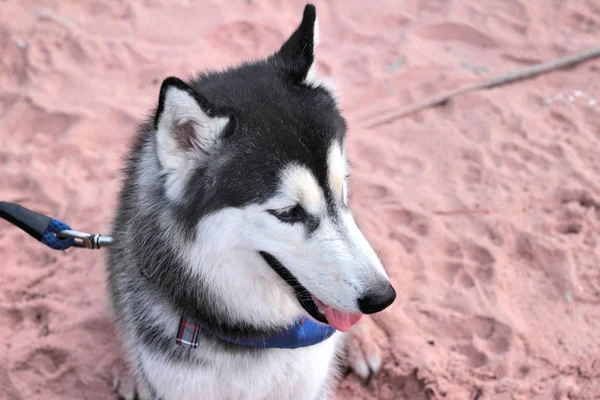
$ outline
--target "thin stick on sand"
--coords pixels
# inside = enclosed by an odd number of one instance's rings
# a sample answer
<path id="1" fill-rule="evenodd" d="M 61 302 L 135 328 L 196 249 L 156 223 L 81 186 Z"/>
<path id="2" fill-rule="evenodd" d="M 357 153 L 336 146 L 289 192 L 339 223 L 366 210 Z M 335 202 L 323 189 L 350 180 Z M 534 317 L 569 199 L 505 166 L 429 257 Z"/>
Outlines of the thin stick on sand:
<path id="1" fill-rule="evenodd" d="M 551 71 L 569 67 L 587 60 L 600 56 L 600 47 L 589 49 L 576 54 L 556 59 L 529 67 L 517 70 L 480 81 L 462 86 L 456 89 L 438 94 L 418 102 L 407 105 L 375 116 L 371 119 L 364 122 L 365 128 L 375 128 L 393 121 L 407 115 L 421 110 L 425 108 L 436 106 L 446 102 L 453 97 L 472 91 L 492 88 L 536 76 Z"/>

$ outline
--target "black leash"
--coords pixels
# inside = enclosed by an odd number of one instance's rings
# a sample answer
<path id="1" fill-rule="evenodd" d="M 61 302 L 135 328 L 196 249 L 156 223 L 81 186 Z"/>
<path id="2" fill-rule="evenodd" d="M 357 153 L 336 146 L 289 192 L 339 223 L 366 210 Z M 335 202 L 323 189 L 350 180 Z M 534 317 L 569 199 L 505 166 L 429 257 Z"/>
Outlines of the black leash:
<path id="1" fill-rule="evenodd" d="M 56 250 L 65 250 L 71 247 L 85 248 L 90 249 L 98 249 L 111 246 L 115 243 L 112 237 L 93 234 L 71 230 L 69 226 L 63 222 L 35 212 L 17 204 L 13 203 L 0 201 L 0 218 L 4 219 L 21 229 L 37 240 L 49 247 Z"/>

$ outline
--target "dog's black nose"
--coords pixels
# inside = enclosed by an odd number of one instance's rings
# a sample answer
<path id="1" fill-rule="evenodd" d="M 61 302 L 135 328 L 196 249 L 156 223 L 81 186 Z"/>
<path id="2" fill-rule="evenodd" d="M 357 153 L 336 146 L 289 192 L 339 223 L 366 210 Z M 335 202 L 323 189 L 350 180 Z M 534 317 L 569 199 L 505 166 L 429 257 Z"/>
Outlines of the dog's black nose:
<path id="1" fill-rule="evenodd" d="M 396 297 L 396 293 L 391 284 L 388 282 L 380 287 L 381 289 L 369 292 L 358 299 L 358 306 L 361 312 L 365 314 L 371 314 L 382 311 L 393 303 Z"/>

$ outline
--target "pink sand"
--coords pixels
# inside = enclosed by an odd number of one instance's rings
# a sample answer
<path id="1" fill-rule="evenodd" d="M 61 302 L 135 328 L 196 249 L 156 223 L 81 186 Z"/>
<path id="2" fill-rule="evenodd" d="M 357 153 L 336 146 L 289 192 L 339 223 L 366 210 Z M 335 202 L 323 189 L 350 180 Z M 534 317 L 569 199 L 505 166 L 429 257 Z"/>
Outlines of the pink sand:
<path id="1" fill-rule="evenodd" d="M 520 83 L 462 96 L 444 105 L 372 130 L 364 128 L 367 118 L 464 83 L 597 45 L 600 32 L 600 5 L 591 0 L 574 2 L 509 0 L 481 1 L 389 0 L 374 2 L 332 0 L 316 2 L 322 33 L 320 70 L 334 77 L 342 94 L 341 103 L 350 123 L 350 153 L 354 164 L 352 205 L 359 222 L 381 256 L 399 293 L 395 304 L 376 318 L 390 342 L 382 373 L 365 388 L 352 374 L 341 385 L 337 399 L 594 399 L 600 397 L 600 181 L 600 113 L 593 100 L 600 96 L 600 60 Z M 215 2 L 106 1 L 0 0 L 0 199 L 17 202 L 68 221 L 77 229 L 106 233 L 115 203 L 122 157 L 137 124 L 156 103 L 160 81 L 170 74 L 186 77 L 200 69 L 236 63 L 274 51 L 300 20 L 304 2 L 268 0 Z M 71 250 L 63 254 L 49 250 L 0 220 L 0 399 L 112 399 L 112 374 L 121 357 L 108 316 L 102 251 Z"/>

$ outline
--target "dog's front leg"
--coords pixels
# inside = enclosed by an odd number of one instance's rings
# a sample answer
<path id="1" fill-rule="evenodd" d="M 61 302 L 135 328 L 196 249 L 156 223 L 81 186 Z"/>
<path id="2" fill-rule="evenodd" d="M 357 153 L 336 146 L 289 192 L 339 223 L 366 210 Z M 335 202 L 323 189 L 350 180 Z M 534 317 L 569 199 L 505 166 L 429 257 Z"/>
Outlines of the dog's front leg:
<path id="1" fill-rule="evenodd" d="M 384 354 L 389 348 L 388 338 L 381 328 L 375 322 L 370 316 L 364 316 L 361 320 L 349 330 L 346 336 L 346 357 L 347 365 L 359 376 L 367 381 L 381 370 Z"/>
<path id="2" fill-rule="evenodd" d="M 116 396 L 117 400 L 156 400 L 152 393 L 147 384 L 144 380 L 135 377 L 126 366 L 117 371 L 113 371 L 113 389 Z"/>

